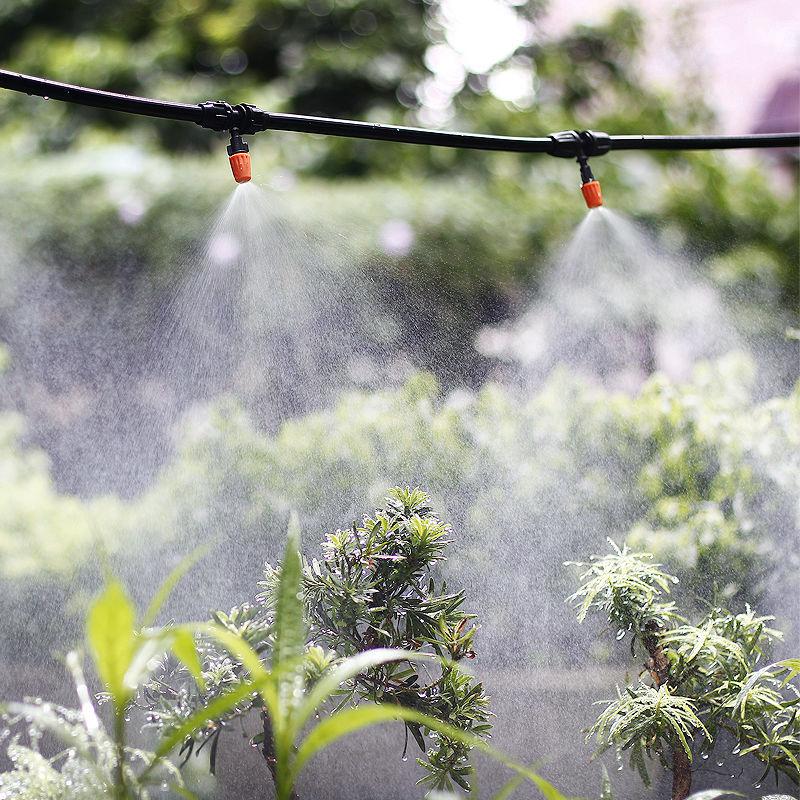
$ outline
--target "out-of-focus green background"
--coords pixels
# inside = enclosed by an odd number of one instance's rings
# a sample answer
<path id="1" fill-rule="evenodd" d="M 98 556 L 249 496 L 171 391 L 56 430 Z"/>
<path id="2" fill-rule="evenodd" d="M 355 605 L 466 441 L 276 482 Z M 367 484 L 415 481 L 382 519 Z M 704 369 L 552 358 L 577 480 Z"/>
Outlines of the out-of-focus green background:
<path id="1" fill-rule="evenodd" d="M 550 11 L 544 2 L 487 2 L 485 43 L 463 53 L 452 42 L 456 4 L 404 0 L 230 0 L 8 0 L 0 11 L 0 60 L 6 68 L 109 90 L 190 102 L 215 98 L 256 103 L 267 109 L 520 135 L 587 127 L 615 133 L 686 133 L 716 130 L 692 52 L 677 56 L 671 80 L 655 87 L 643 68 L 652 31 L 640 11 L 621 7 L 599 24 L 576 26 L 553 36 L 542 32 Z M 491 366 L 475 349 L 472 338 L 481 327 L 515 317 L 534 299 L 547 266 L 583 216 L 574 165 L 561 160 L 268 133 L 252 138 L 255 180 L 273 192 L 275 205 L 296 227 L 331 239 L 342 230 L 350 248 L 339 247 L 376 286 L 374 315 L 389 319 L 413 366 L 433 371 L 446 387 L 481 384 Z M 0 138 L 4 168 L 0 181 L 0 231 L 4 244 L 0 332 L 26 303 L 14 289 L 20 270 L 29 276 L 36 262 L 56 266 L 69 288 L 89 281 L 166 291 L 180 255 L 199 241 L 230 187 L 223 137 L 190 125 L 125 116 L 2 92 L 0 96 Z M 798 299 L 798 235 L 796 153 L 743 158 L 728 154 L 617 154 L 594 163 L 610 207 L 629 213 L 691 255 L 706 278 L 746 308 L 740 319 L 747 335 L 780 336 Z M 46 392 L 17 391 L 16 405 L 35 418 L 35 432 L 59 425 L 47 403 L 64 405 L 73 386 L 47 387 L 48 375 L 38 376 Z M 65 349 L 63 361 L 86 349 L 83 320 L 37 314 L 38 331 L 50 329 Z M 666 34 L 680 55 L 693 4 L 678 8 Z M 52 436 L 55 465 L 74 456 L 74 443 Z M 72 475 L 67 488 L 89 490 Z M 415 305 L 413 324 L 405 310 Z"/>

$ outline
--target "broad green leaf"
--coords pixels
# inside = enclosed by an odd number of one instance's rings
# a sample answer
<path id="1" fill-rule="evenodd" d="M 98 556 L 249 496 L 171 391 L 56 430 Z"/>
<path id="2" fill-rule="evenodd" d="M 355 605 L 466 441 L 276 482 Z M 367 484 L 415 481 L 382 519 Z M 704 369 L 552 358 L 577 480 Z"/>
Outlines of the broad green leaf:
<path id="1" fill-rule="evenodd" d="M 740 797 L 745 797 L 747 796 L 739 792 L 728 790 L 709 789 L 697 792 L 690 795 L 686 800 L 720 800 L 721 798 Z"/>
<path id="2" fill-rule="evenodd" d="M 159 659 L 169 648 L 171 637 L 167 637 L 167 631 L 157 630 L 143 633 L 139 637 L 136 649 L 124 677 L 124 684 L 126 691 L 133 693 L 145 682 L 156 667 Z"/>
<path id="3" fill-rule="evenodd" d="M 291 515 L 276 597 L 275 620 L 275 642 L 272 655 L 272 671 L 277 691 L 277 702 L 269 708 L 271 718 L 276 762 L 276 792 L 279 799 L 291 797 L 290 761 L 294 744 L 293 713 L 302 703 L 305 689 L 303 659 L 306 642 L 306 633 L 302 592 L 302 564 L 299 549 L 300 544 L 299 527 L 296 515 Z"/>
<path id="4" fill-rule="evenodd" d="M 87 618 L 87 638 L 99 676 L 112 697 L 118 711 L 126 704 L 131 695 L 130 691 L 125 685 L 125 675 L 129 668 L 136 650 L 135 633 L 135 610 L 125 590 L 118 581 L 112 580 L 90 607 Z"/>
<path id="5" fill-rule="evenodd" d="M 145 628 L 153 625 L 158 614 L 176 586 L 189 570 L 205 556 L 211 548 L 211 544 L 205 544 L 197 547 L 194 551 L 183 558 L 162 583 L 150 603 L 141 621 L 141 627 Z"/>
<path id="6" fill-rule="evenodd" d="M 177 746 L 208 723 L 219 718 L 261 689 L 263 681 L 270 680 L 269 676 L 258 681 L 240 684 L 229 692 L 216 698 L 187 719 L 178 727 L 172 730 L 161 742 L 155 751 L 154 766 L 156 761 L 164 758 Z M 146 771 L 151 772 L 152 767 Z"/>
<path id="7" fill-rule="evenodd" d="M 150 629 L 140 634 L 138 646 L 124 680 L 126 689 L 134 692 L 148 679 L 153 670 L 158 667 L 160 657 L 166 652 L 171 650 L 184 665 L 201 688 L 205 688 L 202 668 L 195 644 L 193 633 L 184 626 Z"/>
<path id="8" fill-rule="evenodd" d="M 552 784 L 530 769 L 518 764 L 490 746 L 477 736 L 412 709 L 396 705 L 385 704 L 381 705 L 366 705 L 341 711 L 325 719 L 312 729 L 297 751 L 292 767 L 291 779 L 295 781 L 308 761 L 317 753 L 344 736 L 369 726 L 395 720 L 414 722 L 485 753 L 535 784 L 545 800 L 568 800 Z"/>
<path id="9" fill-rule="evenodd" d="M 203 677 L 201 661 L 198 654 L 194 636 L 191 632 L 184 628 L 176 628 L 172 636 L 171 649 L 175 655 L 187 669 L 202 690 L 205 690 L 205 681 Z"/>

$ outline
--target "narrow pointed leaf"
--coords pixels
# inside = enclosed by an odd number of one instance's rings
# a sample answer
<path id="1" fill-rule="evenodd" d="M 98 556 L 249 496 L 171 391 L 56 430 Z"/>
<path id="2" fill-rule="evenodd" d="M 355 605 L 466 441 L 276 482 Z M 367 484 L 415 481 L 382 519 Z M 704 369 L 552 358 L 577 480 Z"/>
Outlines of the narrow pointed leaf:
<path id="1" fill-rule="evenodd" d="M 437 657 L 429 654 L 413 653 L 401 649 L 377 648 L 348 658 L 332 670 L 323 675 L 308 693 L 295 718 L 296 733 L 313 714 L 316 710 L 336 692 L 342 684 L 367 670 L 387 663 L 401 661 L 425 662 L 436 661 Z"/>
<path id="2" fill-rule="evenodd" d="M 490 746 L 479 737 L 412 709 L 395 705 L 384 704 L 380 705 L 366 705 L 342 711 L 323 720 L 313 729 L 299 747 L 292 768 L 292 779 L 296 780 L 306 763 L 317 753 L 344 736 L 370 726 L 394 720 L 414 722 L 483 752 L 534 783 L 545 800 L 568 800 L 552 784 L 530 769 L 518 764 Z"/>
<path id="3" fill-rule="evenodd" d="M 286 667 L 291 671 L 295 670 L 298 660 L 302 659 L 306 641 L 306 631 L 304 621 L 304 607 L 301 593 L 302 565 L 299 550 L 299 528 L 296 515 L 293 514 L 290 521 L 282 564 L 275 611 L 276 627 L 272 666 L 275 673 L 279 674 Z"/>
<path id="4" fill-rule="evenodd" d="M 174 630 L 171 643 L 171 649 L 175 655 L 187 669 L 201 689 L 205 690 L 205 681 L 203 676 L 201 663 L 194 637 L 191 632 L 183 628 L 178 628 Z"/>
<path id="5" fill-rule="evenodd" d="M 187 719 L 178 727 L 172 730 L 160 743 L 155 752 L 155 761 L 164 758 L 176 747 L 207 724 L 219 718 L 261 689 L 263 680 L 240 684 L 229 692 L 216 698 Z"/>
<path id="6" fill-rule="evenodd" d="M 526 779 L 524 775 L 516 775 L 507 782 L 497 793 L 492 800 L 508 800 L 519 787 Z"/>

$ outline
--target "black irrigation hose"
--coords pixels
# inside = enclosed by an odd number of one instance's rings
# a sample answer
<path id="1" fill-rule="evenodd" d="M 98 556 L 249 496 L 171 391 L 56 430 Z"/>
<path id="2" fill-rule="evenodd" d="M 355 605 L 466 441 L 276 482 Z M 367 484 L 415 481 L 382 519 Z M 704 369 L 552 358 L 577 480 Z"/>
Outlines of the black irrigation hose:
<path id="1" fill-rule="evenodd" d="M 115 111 L 181 121 L 200 123 L 202 119 L 202 111 L 198 105 L 173 103 L 125 95 L 61 83 L 47 79 L 0 70 L 0 87 L 36 96 Z"/>
<path id="2" fill-rule="evenodd" d="M 198 104 L 181 104 L 131 96 L 71 85 L 0 69 L 0 88 L 77 104 L 127 113 L 194 123 L 213 130 L 224 131 L 236 130 L 242 135 L 267 130 L 280 130 L 355 138 L 468 149 L 511 152 L 543 153 L 568 158 L 602 155 L 610 150 L 715 150 L 720 149 L 794 147 L 800 146 L 800 133 L 760 134 L 740 136 L 610 136 L 606 133 L 566 131 L 543 137 L 513 137 L 442 131 L 300 115 L 267 112 L 250 105 L 232 106 L 219 100 Z"/>

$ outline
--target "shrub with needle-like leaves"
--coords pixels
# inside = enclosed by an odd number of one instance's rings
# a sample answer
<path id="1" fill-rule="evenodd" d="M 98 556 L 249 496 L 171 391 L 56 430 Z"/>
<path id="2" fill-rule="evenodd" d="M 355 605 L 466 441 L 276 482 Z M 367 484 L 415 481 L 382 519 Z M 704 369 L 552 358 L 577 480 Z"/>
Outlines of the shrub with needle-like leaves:
<path id="1" fill-rule="evenodd" d="M 490 732 L 488 700 L 481 685 L 459 667 L 459 660 L 474 658 L 475 616 L 463 611 L 464 593 L 452 591 L 432 573 L 450 543 L 451 529 L 434 514 L 427 495 L 419 489 L 391 489 L 383 507 L 354 526 L 326 534 L 321 557 L 303 561 L 301 584 L 306 626 L 300 679 L 307 686 L 314 686 L 348 657 L 372 653 L 378 648 L 398 649 L 435 658 L 422 669 L 418 661 L 397 659 L 363 669 L 338 688 L 330 710 L 337 711 L 367 701 L 415 710 L 479 738 Z M 202 638 L 198 643 L 203 665 L 203 689 L 178 663 L 169 663 L 139 697 L 153 725 L 174 730 L 184 720 L 246 678 L 247 669 L 214 641 Z M 264 580 L 254 602 L 214 616 L 215 621 L 239 637 L 264 659 L 276 648 L 274 620 L 280 616 L 279 591 L 286 564 L 266 567 Z M 447 736 L 407 718 L 406 730 L 423 754 L 417 761 L 426 771 L 420 782 L 436 790 L 457 786 L 469 791 L 470 746 L 465 740 Z M 273 724 L 259 697 L 248 698 L 184 740 L 185 757 L 209 747 L 213 766 L 220 734 L 236 720 L 255 708 L 261 711 L 262 729 L 253 739 L 269 765 L 274 768 Z"/>
<path id="2" fill-rule="evenodd" d="M 507 786 L 514 787 L 524 780 L 532 782 L 546 800 L 566 800 L 554 786 L 533 771 L 504 757 L 474 732 L 397 702 L 363 703 L 358 707 L 338 708 L 320 720 L 317 712 L 339 694 L 352 694 L 351 684 L 359 675 L 395 664 L 442 663 L 436 654 L 380 647 L 329 662 L 315 680 L 308 680 L 307 631 L 298 532 L 290 530 L 280 574 L 272 586 L 274 615 L 270 621 L 269 668 L 241 634 L 218 622 L 152 627 L 159 608 L 186 569 L 186 563 L 174 570 L 140 619 L 121 584 L 113 580 L 93 603 L 87 617 L 87 641 L 110 708 L 112 723 L 108 732 L 94 705 L 75 654 L 69 658 L 81 707 L 76 712 L 39 701 L 0 706 L 0 718 L 9 725 L 22 727 L 16 734 L 5 728 L 2 735 L 12 738 L 6 749 L 15 767 L 7 773 L 0 773 L 0 796 L 22 800 L 151 800 L 152 790 L 172 789 L 188 800 L 196 800 L 196 795 L 184 784 L 170 757 L 175 748 L 214 728 L 258 697 L 265 725 L 263 746 L 274 781 L 277 800 L 294 800 L 297 777 L 314 756 L 344 736 L 370 726 L 396 720 L 436 733 L 443 742 L 479 749 L 510 768 L 516 775 Z M 128 725 L 134 699 L 157 666 L 157 655 L 171 649 L 194 678 L 198 691 L 207 692 L 206 675 L 232 673 L 219 663 L 206 670 L 194 644 L 199 636 L 209 649 L 212 640 L 226 652 L 222 658 L 240 666 L 235 679 L 189 714 L 184 707 L 172 726 L 163 728 L 152 752 L 130 747 Z M 65 746 L 52 760 L 43 757 L 36 744 L 44 731 Z M 252 634 L 258 626 L 248 626 Z"/>
<path id="3" fill-rule="evenodd" d="M 568 600 L 575 604 L 581 623 L 595 609 L 618 629 L 617 639 L 631 633 L 631 653 L 641 644 L 647 656 L 637 685 L 617 690 L 617 698 L 607 704 L 588 734 L 597 738 L 602 751 L 610 747 L 630 753 L 630 763 L 649 785 L 647 759 L 656 758 L 673 773 L 672 800 L 684 800 L 691 791 L 693 758 L 699 753 L 706 755 L 732 737 L 736 740 L 732 755 L 756 758 L 765 766 L 761 781 L 772 771 L 777 781 L 781 774 L 800 785 L 800 684 L 800 659 L 791 659 L 758 668 L 772 642 L 781 638 L 781 632 L 769 626 L 773 617 L 756 615 L 748 605 L 738 614 L 713 606 L 695 625 L 678 613 L 674 603 L 662 600 L 678 579 L 665 573 L 649 554 L 636 553 L 611 543 L 612 552 L 582 565 L 581 586 Z"/>

